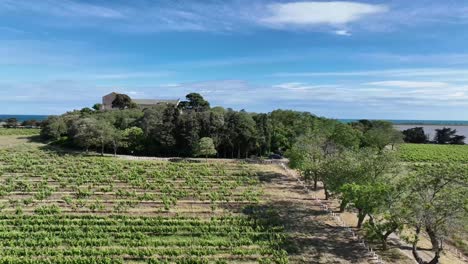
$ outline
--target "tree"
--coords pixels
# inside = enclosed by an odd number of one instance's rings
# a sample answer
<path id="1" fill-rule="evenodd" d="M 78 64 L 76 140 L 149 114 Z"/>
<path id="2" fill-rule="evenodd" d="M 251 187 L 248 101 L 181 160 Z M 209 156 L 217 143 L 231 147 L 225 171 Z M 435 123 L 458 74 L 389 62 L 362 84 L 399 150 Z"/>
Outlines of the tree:
<path id="1" fill-rule="evenodd" d="M 359 147 L 362 134 L 360 131 L 353 128 L 347 124 L 337 123 L 336 124 L 332 133 L 329 138 L 332 141 L 336 144 L 344 147 L 348 149 L 356 149 Z"/>
<path id="2" fill-rule="evenodd" d="M 185 110 L 192 110 L 197 112 L 201 112 L 206 111 L 210 109 L 210 105 L 209 102 L 204 99 L 203 96 L 197 93 L 190 93 L 186 95 L 186 100 L 188 101 L 183 101 L 179 103 L 179 108 Z"/>
<path id="3" fill-rule="evenodd" d="M 102 109 L 102 104 L 98 103 L 94 104 L 92 108 L 96 111 L 98 111 Z"/>
<path id="4" fill-rule="evenodd" d="M 146 148 L 152 155 L 173 155 L 178 153 L 174 150 L 177 142 L 176 139 L 176 133 L 179 111 L 172 106 L 158 105 L 158 106 L 145 110 L 143 118 L 141 120 L 141 125 L 147 140 Z M 197 120 L 191 120 L 189 121 L 197 122 Z M 181 134 L 181 131 L 177 132 Z"/>
<path id="5" fill-rule="evenodd" d="M 124 131 L 117 129 L 113 127 L 110 127 L 110 131 L 108 136 L 114 152 L 114 156 L 116 156 L 119 147 L 124 145 L 125 144 L 124 141 L 125 137 L 124 136 Z"/>
<path id="6" fill-rule="evenodd" d="M 413 255 L 417 262 L 421 264 L 434 264 L 439 262 L 440 255 L 443 249 L 443 241 L 451 234 L 453 234 L 462 223 L 466 223 L 468 214 L 468 187 L 466 183 L 468 182 L 468 169 L 467 165 L 452 166 L 445 164 L 440 164 L 429 166 L 419 166 L 414 168 L 414 172 L 409 174 L 402 180 L 407 189 L 404 199 L 405 216 L 405 224 L 413 229 L 413 236 L 409 239 L 412 244 L 412 249 Z M 434 254 L 433 260 L 426 262 L 420 257 L 417 246 L 422 232 L 424 232 L 429 236 Z"/>
<path id="7" fill-rule="evenodd" d="M 412 128 L 402 131 L 402 132 L 404 136 L 404 141 L 407 143 L 427 143 L 429 140 L 427 135 L 426 135 L 423 127 L 414 127 L 416 128 Z"/>
<path id="8" fill-rule="evenodd" d="M 363 134 L 363 147 L 373 147 L 378 149 L 383 150 L 386 146 L 391 145 L 392 147 L 396 144 L 403 142 L 403 135 L 398 131 L 393 128 L 393 126 L 375 126 L 368 130 Z"/>
<path id="9" fill-rule="evenodd" d="M 123 139 L 122 138 L 123 141 L 122 146 L 128 150 L 131 154 L 140 153 L 144 150 L 144 139 L 145 139 L 143 130 L 141 128 L 137 127 L 132 127 L 124 130 L 122 135 Z"/>
<path id="10" fill-rule="evenodd" d="M 339 190 L 342 196 L 342 200 L 349 203 L 358 210 L 358 228 L 361 228 L 366 216 L 372 216 L 380 206 L 384 204 L 386 198 L 391 191 L 389 183 L 393 177 L 393 170 L 395 166 L 396 159 L 393 153 L 385 152 L 376 152 L 371 149 L 363 149 L 353 153 L 355 153 L 354 161 L 356 165 L 350 164 L 346 169 L 351 177 L 343 184 Z M 339 180 L 342 182 L 345 180 Z"/>
<path id="11" fill-rule="evenodd" d="M 213 156 L 217 154 L 217 152 L 216 150 L 212 139 L 208 137 L 203 137 L 205 138 L 201 138 L 197 146 L 195 154 L 197 155 L 195 156 L 203 156 L 207 158 L 210 156 Z"/>
<path id="12" fill-rule="evenodd" d="M 82 109 L 81 108 L 80 112 L 82 116 L 88 116 L 92 114 L 93 114 L 94 111 L 90 108 L 86 107 Z"/>
<path id="13" fill-rule="evenodd" d="M 132 108 L 132 101 L 130 97 L 128 95 L 124 94 L 117 94 L 113 102 L 112 103 L 112 108 L 124 109 L 128 108 Z"/>
<path id="14" fill-rule="evenodd" d="M 8 128 L 14 128 L 18 127 L 18 120 L 15 118 L 8 118 L 6 121 L 5 127 Z"/>
<path id="15" fill-rule="evenodd" d="M 74 122 L 71 128 L 73 132 L 73 140 L 77 145 L 82 147 L 88 152 L 90 147 L 97 145 L 98 131 L 98 121 L 93 118 L 84 118 L 78 120 Z"/>
<path id="16" fill-rule="evenodd" d="M 443 127 L 445 128 L 440 129 L 436 129 L 436 134 L 434 138 L 434 141 L 438 144 L 464 144 L 465 136 L 457 135 L 456 136 L 457 131 L 458 130 L 454 129 Z"/>
<path id="17" fill-rule="evenodd" d="M 450 141 L 450 144 L 457 145 L 464 145 L 465 143 L 465 141 L 466 137 L 461 135 L 455 135 L 455 137 L 454 135 Z"/>
<path id="18" fill-rule="evenodd" d="M 57 140 L 61 138 L 61 136 L 66 135 L 67 131 L 68 131 L 68 127 L 63 117 L 55 116 L 50 116 L 43 122 L 41 132 L 40 134 L 42 138 L 47 139 Z"/>
<path id="19" fill-rule="evenodd" d="M 310 135 L 305 135 L 299 138 L 295 144 L 286 152 L 286 156 L 288 157 L 290 161 L 289 165 L 291 168 L 299 170 L 307 182 L 311 180 L 313 181 L 314 189 L 317 190 L 317 184 L 319 180 L 323 180 L 324 171 L 326 163 L 325 164 L 326 155 L 324 149 L 326 139 L 320 135 L 312 134 L 308 134 Z M 326 191 L 327 198 L 328 200 L 328 191 Z"/>

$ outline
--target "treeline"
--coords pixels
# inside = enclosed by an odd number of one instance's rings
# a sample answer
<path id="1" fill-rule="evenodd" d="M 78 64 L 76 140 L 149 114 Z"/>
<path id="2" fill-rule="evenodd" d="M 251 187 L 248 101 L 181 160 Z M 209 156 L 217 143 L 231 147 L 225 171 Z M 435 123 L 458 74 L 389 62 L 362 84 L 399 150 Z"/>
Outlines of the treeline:
<path id="1" fill-rule="evenodd" d="M 210 155 L 225 158 L 244 158 L 252 156 L 267 156 L 273 153 L 282 154 L 289 149 L 301 135 L 316 132 L 326 136 L 328 141 L 351 148 L 358 148 L 364 146 L 372 146 L 382 150 L 386 146 L 402 142 L 402 136 L 389 122 L 364 120 L 351 124 L 344 124 L 334 120 L 318 117 L 310 113 L 287 110 L 276 110 L 270 113 L 250 113 L 243 110 L 237 111 L 220 107 L 213 107 L 199 94 L 191 93 L 178 105 L 157 105 L 151 108 L 137 109 L 127 96 L 120 96 L 113 102 L 113 106 L 120 110 L 100 111 L 98 103 L 93 107 L 66 113 L 60 116 L 52 116 L 43 122 L 41 134 L 44 138 L 72 147 L 79 147 L 87 150 L 96 149 L 103 153 L 108 152 L 127 154 L 157 156 L 185 156 Z"/>
<path id="2" fill-rule="evenodd" d="M 25 120 L 21 122 L 16 118 L 7 118 L 9 119 L 1 120 L 0 118 L 0 122 L 4 128 L 20 128 L 18 127 L 27 128 L 37 128 L 41 127 L 42 123 L 41 121 L 35 120 L 33 119 L 29 120 Z"/>
<path id="3" fill-rule="evenodd" d="M 290 166 L 299 171 L 312 188 L 318 188 L 321 182 L 327 199 L 331 197 L 340 201 L 340 212 L 347 210 L 357 213 L 357 228 L 362 228 L 368 239 L 381 244 L 383 249 L 387 249 L 387 242 L 390 235 L 396 232 L 407 234 L 406 239 L 412 246 L 412 251 L 415 259 L 419 264 L 438 263 L 446 240 L 450 238 L 458 229 L 466 224 L 468 213 L 468 166 L 464 164 L 456 165 L 444 163 L 438 164 L 421 164 L 405 166 L 399 163 L 394 151 L 384 148 L 363 147 L 357 148 L 348 142 L 342 142 L 338 140 L 331 140 L 327 135 L 316 131 L 300 136 L 286 154 L 290 159 Z M 425 233 L 429 238 L 434 255 L 431 261 L 424 261 L 419 254 L 418 243 Z M 383 135 L 379 133 L 377 128 L 375 135 Z"/>
<path id="4" fill-rule="evenodd" d="M 426 134 L 423 127 L 417 127 L 409 129 L 403 131 L 404 139 L 405 143 L 413 143 L 422 144 L 426 143 L 439 144 L 446 144 L 461 145 L 465 144 L 466 137 L 462 135 L 457 135 L 457 130 L 445 127 L 440 129 L 435 130 L 436 134 L 432 140 L 430 140 L 429 135 Z"/>

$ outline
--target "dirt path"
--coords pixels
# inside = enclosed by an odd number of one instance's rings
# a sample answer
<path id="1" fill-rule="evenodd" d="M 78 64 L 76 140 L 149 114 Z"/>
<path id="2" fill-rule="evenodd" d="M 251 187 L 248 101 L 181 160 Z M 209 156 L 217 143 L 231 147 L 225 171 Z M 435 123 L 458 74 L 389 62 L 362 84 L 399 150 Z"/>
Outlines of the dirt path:
<path id="1" fill-rule="evenodd" d="M 283 170 L 277 166 L 269 166 L 272 174 L 264 177 L 265 196 L 267 201 L 263 206 L 269 209 L 275 209 L 278 213 L 278 221 L 285 226 L 285 230 L 289 235 L 286 243 L 289 253 L 291 263 L 375 263 L 371 259 L 367 252 L 344 228 L 339 226 L 332 217 L 328 215 L 294 178 L 286 176 Z"/>

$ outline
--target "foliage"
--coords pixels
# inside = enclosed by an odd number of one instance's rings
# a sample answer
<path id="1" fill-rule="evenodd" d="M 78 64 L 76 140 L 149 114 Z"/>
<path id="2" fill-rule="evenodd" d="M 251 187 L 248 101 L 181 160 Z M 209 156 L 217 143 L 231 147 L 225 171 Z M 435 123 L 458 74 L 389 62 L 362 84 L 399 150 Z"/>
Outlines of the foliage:
<path id="1" fill-rule="evenodd" d="M 457 131 L 458 130 L 454 129 L 443 127 L 445 128 L 440 129 L 436 129 L 436 134 L 434 138 L 434 142 L 438 144 L 455 144 L 462 145 L 464 144 L 465 136 L 457 135 L 456 136 Z"/>
<path id="2" fill-rule="evenodd" d="M 212 139 L 208 137 L 203 137 L 205 138 L 201 138 L 197 146 L 196 152 L 196 156 L 200 156 L 205 157 L 213 156 L 217 154 L 217 152 L 216 150 Z"/>
<path id="3" fill-rule="evenodd" d="M 457 226 L 459 226 L 468 221 L 468 187 L 466 184 L 468 181 L 468 166 L 464 165 L 459 165 L 455 166 L 448 164 L 435 164 L 431 165 L 417 165 L 412 168 L 414 173 L 408 174 L 403 180 L 407 191 L 404 198 L 405 218 L 405 224 L 413 229 L 414 236 L 409 239 L 413 246 L 413 254 L 418 263 L 425 263 L 418 254 L 417 246 L 422 230 L 429 236 L 432 247 L 434 253 L 434 257 L 431 263 L 437 263 L 443 248 L 443 241 L 450 237 L 454 231 L 458 230 Z"/>
<path id="4" fill-rule="evenodd" d="M 268 156 L 273 153 L 283 154 L 293 146 L 302 136 L 314 133 L 319 135 L 340 148 L 355 149 L 364 146 L 383 148 L 387 145 L 398 143 L 399 133 L 385 122 L 369 121 L 372 126 L 363 130 L 334 120 L 317 117 L 309 113 L 286 110 L 276 110 L 267 114 L 233 110 L 220 107 L 210 108 L 210 104 L 200 94 L 190 93 L 178 107 L 163 104 L 144 109 L 130 109 L 126 95 L 118 95 L 115 102 L 119 105 L 120 110 L 104 111 L 96 111 L 99 105 L 95 106 L 94 110 L 87 108 L 66 113 L 58 117 L 51 117 L 45 122 L 41 133 L 44 138 L 61 141 L 68 146 L 80 147 L 86 149 L 99 149 L 100 152 L 113 150 L 114 153 L 146 155 L 147 156 L 195 156 L 200 138 L 211 138 L 219 157 L 228 158 L 247 158 L 251 156 Z M 379 129 L 383 129 L 386 134 L 382 137 Z"/>
<path id="5" fill-rule="evenodd" d="M 404 141 L 407 143 L 427 143 L 429 140 L 428 136 L 425 134 L 424 129 L 423 127 L 414 127 L 416 128 L 412 128 L 402 131 L 402 132 L 404 136 Z"/>
<path id="6" fill-rule="evenodd" d="M 186 101 L 182 101 L 180 102 L 178 107 L 181 109 L 190 111 L 201 112 L 206 111 L 210 109 L 210 105 L 209 102 L 204 99 L 200 94 L 196 93 L 190 93 L 186 95 Z"/>
<path id="7" fill-rule="evenodd" d="M 115 98 L 112 103 L 112 108 L 124 109 L 129 108 L 134 108 L 132 102 L 131 98 L 128 95 L 124 94 L 116 94 Z"/>
<path id="8" fill-rule="evenodd" d="M 49 116 L 44 122 L 43 120 L 43 125 L 40 133 L 42 138 L 47 139 L 57 140 L 61 137 L 67 133 L 68 128 L 65 120 L 63 117 L 55 116 Z"/>

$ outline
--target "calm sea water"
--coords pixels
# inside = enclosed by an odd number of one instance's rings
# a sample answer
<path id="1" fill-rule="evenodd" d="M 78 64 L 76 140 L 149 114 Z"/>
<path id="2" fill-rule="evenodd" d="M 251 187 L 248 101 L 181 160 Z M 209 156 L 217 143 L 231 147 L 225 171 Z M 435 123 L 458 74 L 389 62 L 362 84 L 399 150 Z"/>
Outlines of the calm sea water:
<path id="1" fill-rule="evenodd" d="M 41 121 L 47 119 L 48 116 L 46 115 L 0 115 L 0 120 L 5 120 L 11 118 L 15 118 L 19 121 L 21 122 L 27 120 L 34 120 Z"/>

